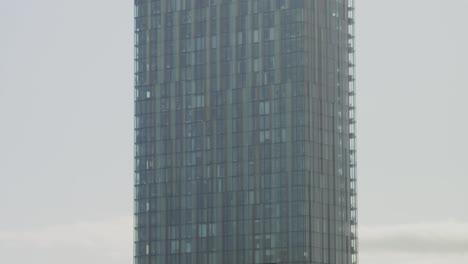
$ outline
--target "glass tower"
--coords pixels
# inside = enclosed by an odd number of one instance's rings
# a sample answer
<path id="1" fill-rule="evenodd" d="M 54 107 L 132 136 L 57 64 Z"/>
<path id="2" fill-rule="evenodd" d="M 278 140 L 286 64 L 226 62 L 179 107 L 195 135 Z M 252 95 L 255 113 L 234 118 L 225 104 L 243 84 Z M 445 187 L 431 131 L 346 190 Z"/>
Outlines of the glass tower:
<path id="1" fill-rule="evenodd" d="M 298 264 L 315 263 L 348 264 L 357 263 L 357 238 L 355 144 L 354 29 L 354 0 L 135 0 L 135 123 L 134 264 Z"/>

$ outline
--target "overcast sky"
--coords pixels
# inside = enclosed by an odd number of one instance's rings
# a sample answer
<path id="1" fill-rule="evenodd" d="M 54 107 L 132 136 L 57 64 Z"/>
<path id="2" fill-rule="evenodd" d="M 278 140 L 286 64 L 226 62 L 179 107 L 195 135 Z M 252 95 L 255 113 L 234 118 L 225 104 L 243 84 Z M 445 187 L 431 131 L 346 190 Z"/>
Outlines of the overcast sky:
<path id="1" fill-rule="evenodd" d="M 126 263 L 132 263 L 132 238 L 133 80 L 133 1 L 115 0 L 90 1 L 24 0 L 22 1 L 0 1 L 0 263 L 30 264 Z M 467 121 L 468 79 L 468 0 L 357 0 L 358 135 L 360 250 L 360 264 L 455 264 L 468 263 L 468 125 Z"/>

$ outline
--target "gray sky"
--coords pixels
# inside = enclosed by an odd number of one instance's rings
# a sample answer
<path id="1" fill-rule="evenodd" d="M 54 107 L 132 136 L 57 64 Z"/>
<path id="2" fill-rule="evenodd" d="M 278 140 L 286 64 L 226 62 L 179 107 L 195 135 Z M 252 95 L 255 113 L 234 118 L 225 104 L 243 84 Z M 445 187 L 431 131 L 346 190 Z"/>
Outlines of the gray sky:
<path id="1" fill-rule="evenodd" d="M 0 170 L 0 263 L 72 264 L 85 263 L 132 263 L 132 219 L 133 63 L 133 1 L 113 0 L 90 1 L 22 0 L 0 2 Z M 468 132 L 466 101 L 468 97 L 468 42 L 467 27 L 468 0 L 357 0 L 359 203 L 361 246 L 361 264 L 424 264 L 468 263 L 468 170 L 467 166 Z"/>

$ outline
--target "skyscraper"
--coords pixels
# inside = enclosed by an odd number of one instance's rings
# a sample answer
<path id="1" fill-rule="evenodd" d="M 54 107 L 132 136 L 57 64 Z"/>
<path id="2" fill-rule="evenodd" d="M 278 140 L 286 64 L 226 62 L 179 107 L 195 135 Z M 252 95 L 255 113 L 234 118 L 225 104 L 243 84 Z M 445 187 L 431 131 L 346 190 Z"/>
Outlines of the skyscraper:
<path id="1" fill-rule="evenodd" d="M 320 263 L 343 264 L 357 263 L 354 80 L 354 0 L 135 0 L 135 248 L 135 264 L 292 264 Z"/>

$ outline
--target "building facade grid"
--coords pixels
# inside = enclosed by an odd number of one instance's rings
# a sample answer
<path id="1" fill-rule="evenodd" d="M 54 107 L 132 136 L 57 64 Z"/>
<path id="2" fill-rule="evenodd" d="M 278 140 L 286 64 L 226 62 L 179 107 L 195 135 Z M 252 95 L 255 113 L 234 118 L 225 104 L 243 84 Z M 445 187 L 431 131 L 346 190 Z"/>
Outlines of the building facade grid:
<path id="1" fill-rule="evenodd" d="M 135 264 L 156 264 L 313 263 L 357 263 L 356 163 L 355 156 L 354 0 L 135 0 L 135 178 L 134 205 L 135 217 L 134 246 Z"/>

